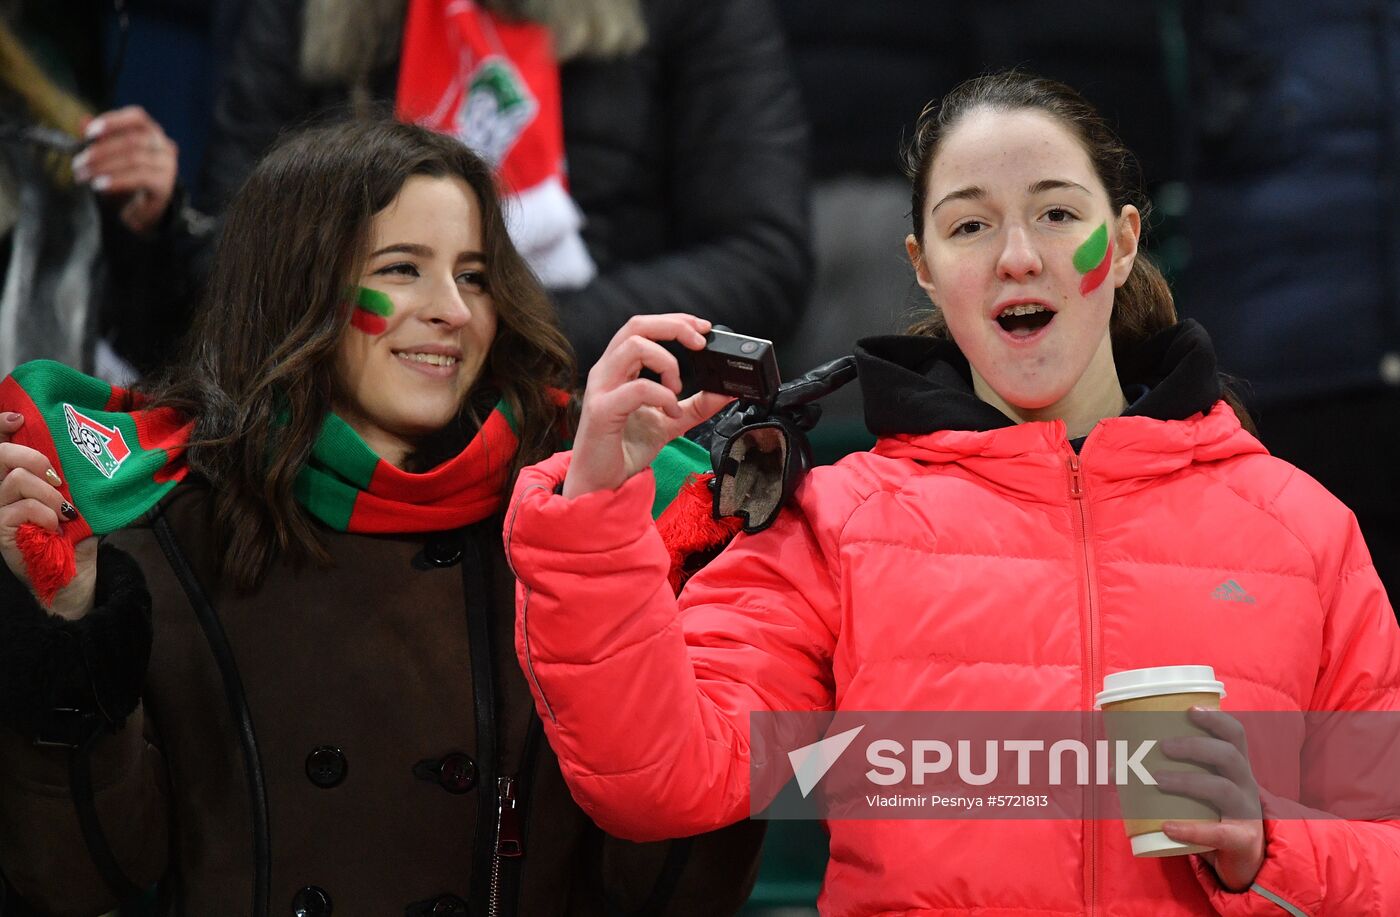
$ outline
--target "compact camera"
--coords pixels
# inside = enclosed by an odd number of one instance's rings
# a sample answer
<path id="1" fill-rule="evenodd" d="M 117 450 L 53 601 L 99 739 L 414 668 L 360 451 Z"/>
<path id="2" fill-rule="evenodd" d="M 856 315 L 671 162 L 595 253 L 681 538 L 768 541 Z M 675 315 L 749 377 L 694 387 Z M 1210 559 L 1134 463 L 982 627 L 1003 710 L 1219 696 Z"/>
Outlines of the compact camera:
<path id="1" fill-rule="evenodd" d="M 771 341 L 732 332 L 722 326 L 715 326 L 706 336 L 706 345 L 703 350 L 690 352 L 697 382 L 701 389 L 759 402 L 770 402 L 777 394 L 780 383 L 777 361 Z"/>

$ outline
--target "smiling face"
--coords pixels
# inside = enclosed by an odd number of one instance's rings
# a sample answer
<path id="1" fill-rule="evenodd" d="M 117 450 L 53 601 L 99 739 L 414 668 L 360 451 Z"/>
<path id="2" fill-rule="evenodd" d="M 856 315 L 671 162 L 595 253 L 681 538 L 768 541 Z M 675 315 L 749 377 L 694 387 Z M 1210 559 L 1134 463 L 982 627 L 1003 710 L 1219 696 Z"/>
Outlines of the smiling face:
<path id="1" fill-rule="evenodd" d="M 351 322 L 344 331 L 336 353 L 337 393 L 333 409 L 384 459 L 400 467 L 424 438 L 448 426 L 458 415 L 485 362 L 496 333 L 496 314 L 488 286 L 479 201 L 470 186 L 458 177 L 410 176 L 392 203 L 373 217 L 368 258 L 358 282 Z"/>
<path id="2" fill-rule="evenodd" d="M 1006 111 L 983 108 L 969 113 L 945 136 L 928 175 L 923 239 L 906 241 L 920 284 L 944 314 L 950 334 L 971 365 L 977 394 L 1018 420 L 1064 418 L 1075 431 L 1122 410 L 1122 400 L 1113 363 L 1109 326 L 1115 290 L 1127 279 L 1135 256 L 1140 225 L 1137 210 L 1129 205 L 1116 214 L 1085 150 L 1073 134 L 1053 117 L 1033 109 Z"/>

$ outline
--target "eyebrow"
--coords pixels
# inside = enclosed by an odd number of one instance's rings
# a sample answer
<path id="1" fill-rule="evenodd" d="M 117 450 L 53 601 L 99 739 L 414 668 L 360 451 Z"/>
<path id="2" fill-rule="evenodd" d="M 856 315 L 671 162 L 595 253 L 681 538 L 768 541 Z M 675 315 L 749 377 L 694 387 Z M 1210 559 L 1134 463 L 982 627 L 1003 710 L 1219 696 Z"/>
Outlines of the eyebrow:
<path id="1" fill-rule="evenodd" d="M 1081 191 L 1086 194 L 1090 194 L 1089 190 L 1080 184 L 1066 179 L 1043 179 L 1029 186 L 1029 194 L 1036 195 L 1048 191 L 1069 189 Z"/>
<path id="2" fill-rule="evenodd" d="M 434 251 L 430 246 L 414 243 L 396 243 L 379 249 L 373 252 L 370 257 L 374 258 L 387 254 L 398 253 L 411 255 L 416 257 L 429 258 L 434 255 Z M 486 255 L 479 251 L 472 250 L 460 252 L 457 256 L 456 262 L 460 263 L 468 261 L 486 262 Z"/>
<path id="3" fill-rule="evenodd" d="M 1070 189 L 1081 191 L 1086 194 L 1090 194 L 1087 188 L 1078 183 L 1065 179 L 1043 179 L 1031 184 L 1028 188 L 1028 192 L 1032 195 L 1037 195 L 1048 191 Z M 979 186 L 969 186 L 951 192 L 940 200 L 929 212 L 930 217 L 944 204 L 952 201 L 963 200 L 981 200 L 987 196 L 986 190 Z"/>
<path id="4" fill-rule="evenodd" d="M 959 200 L 980 200 L 987 196 L 985 189 L 979 186 L 971 186 L 958 189 L 946 195 L 929 211 L 930 218 L 943 204 Z"/>

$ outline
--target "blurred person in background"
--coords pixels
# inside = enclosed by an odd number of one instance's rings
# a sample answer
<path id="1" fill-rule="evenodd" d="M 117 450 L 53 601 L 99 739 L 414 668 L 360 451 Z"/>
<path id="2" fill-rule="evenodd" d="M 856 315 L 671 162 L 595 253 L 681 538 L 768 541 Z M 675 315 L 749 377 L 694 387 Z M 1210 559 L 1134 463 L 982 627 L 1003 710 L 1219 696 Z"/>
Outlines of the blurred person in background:
<path id="1" fill-rule="evenodd" d="M 1394 473 L 1400 454 L 1400 2 L 1363 0 L 1283 5 L 1267 0 L 1218 3 L 1200 1 L 1184 5 L 1193 80 L 1188 117 L 1195 146 L 1187 224 L 1191 254 L 1181 291 L 1182 310 L 1210 327 L 1224 369 L 1247 380 L 1262 439 L 1269 450 L 1316 477 L 1356 513 L 1382 580 L 1392 596 L 1400 592 L 1400 489 Z"/>
<path id="2" fill-rule="evenodd" d="M 49 78 L 4 20 L 0 18 L 0 279 L 0 372 L 33 358 L 49 357 L 114 378 L 131 378 L 133 367 L 150 369 L 167 359 L 193 308 L 195 256 L 207 242 L 209 222 L 186 206 L 176 179 L 176 149 L 157 123 L 141 108 L 131 106 L 93 116 L 84 104 Z"/>
<path id="3" fill-rule="evenodd" d="M 215 115 L 205 171 L 206 194 L 215 208 L 228 197 L 280 131 L 312 117 L 354 114 L 392 104 L 397 115 L 456 135 L 495 164 L 511 196 L 506 209 L 516 243 L 549 290 L 582 366 L 593 364 L 616 329 L 633 314 L 688 310 L 760 337 L 777 338 L 793 328 L 803 307 L 811 273 L 807 218 L 806 132 L 796 88 L 769 0 L 483 0 L 479 4 L 433 0 L 380 0 L 351 4 L 322 0 L 256 0 L 248 9 Z"/>

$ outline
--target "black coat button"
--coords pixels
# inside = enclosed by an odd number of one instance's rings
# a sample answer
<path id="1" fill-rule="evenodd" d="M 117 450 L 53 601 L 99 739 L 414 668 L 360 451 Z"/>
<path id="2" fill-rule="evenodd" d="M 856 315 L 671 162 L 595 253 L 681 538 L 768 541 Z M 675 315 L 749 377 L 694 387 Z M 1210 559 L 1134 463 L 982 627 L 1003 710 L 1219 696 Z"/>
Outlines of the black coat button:
<path id="1" fill-rule="evenodd" d="M 432 898 L 412 903 L 407 906 L 404 911 L 405 917 L 463 917 L 467 917 L 470 913 L 464 900 L 454 894 L 443 894 Z"/>
<path id="2" fill-rule="evenodd" d="M 459 541 L 443 539 L 435 539 L 426 543 L 418 556 L 414 558 L 414 566 L 423 569 L 443 568 L 453 566 L 461 561 L 463 554 L 463 548 Z"/>
<path id="3" fill-rule="evenodd" d="M 328 789 L 339 785 L 345 778 L 348 768 L 347 759 L 340 749 L 330 746 L 319 746 L 307 756 L 305 768 L 308 779 L 318 787 Z"/>
<path id="4" fill-rule="evenodd" d="M 478 779 L 477 765 L 466 753 L 453 752 L 440 759 L 427 759 L 417 762 L 413 768 L 413 773 L 418 779 L 435 782 L 442 788 L 455 795 L 465 794 L 474 788 Z"/>
<path id="5" fill-rule="evenodd" d="M 438 782 L 447 791 L 454 794 L 463 794 L 473 789 L 477 781 L 477 768 L 473 760 L 464 753 L 452 753 L 443 758 L 438 770 Z"/>
<path id="6" fill-rule="evenodd" d="M 434 917 L 467 917 L 468 913 L 467 906 L 463 900 L 454 895 L 443 895 L 434 901 L 428 913 Z"/>
<path id="7" fill-rule="evenodd" d="M 293 917 L 330 917 L 333 911 L 331 897 L 321 888 L 314 886 L 306 886 L 299 890 L 293 898 L 292 907 Z"/>

